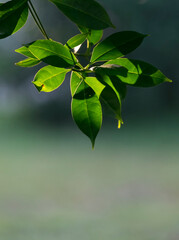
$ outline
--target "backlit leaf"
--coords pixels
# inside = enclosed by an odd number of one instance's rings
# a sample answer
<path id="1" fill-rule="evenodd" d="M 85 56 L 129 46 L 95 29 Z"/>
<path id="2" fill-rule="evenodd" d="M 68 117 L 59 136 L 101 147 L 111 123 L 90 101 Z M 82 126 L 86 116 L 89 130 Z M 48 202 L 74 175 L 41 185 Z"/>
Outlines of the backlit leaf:
<path id="1" fill-rule="evenodd" d="M 21 47 L 20 48 L 15 50 L 15 52 L 19 53 L 27 57 L 32 58 L 39 59 L 35 57 L 29 50 L 27 46 L 23 46 Z"/>
<path id="2" fill-rule="evenodd" d="M 72 49 L 80 45 L 86 40 L 87 36 L 87 34 L 79 34 L 73 37 L 67 41 L 66 46 L 70 48 L 71 49 Z"/>
<path id="3" fill-rule="evenodd" d="M 123 123 L 121 115 L 121 98 L 119 94 L 116 90 L 113 84 L 110 80 L 110 79 L 107 75 L 101 76 L 97 75 L 97 77 L 104 85 L 105 83 L 105 87 L 100 96 L 100 98 L 114 115 L 115 117 L 119 122 L 119 123 Z M 119 127 L 119 124 L 118 125 Z"/>
<path id="4" fill-rule="evenodd" d="M 69 69 L 59 68 L 51 66 L 46 66 L 39 70 L 35 76 L 33 83 L 37 88 L 40 91 L 46 92 L 50 92 L 54 90 L 60 86 L 63 82 L 67 73 L 67 72 L 71 71 Z"/>
<path id="5" fill-rule="evenodd" d="M 34 58 L 27 58 L 23 60 L 16 63 L 14 64 L 21 67 L 32 67 L 38 65 L 41 61 Z"/>
<path id="6" fill-rule="evenodd" d="M 73 119 L 74 119 L 77 125 L 82 132 L 89 137 L 92 143 L 93 148 L 94 146 L 95 140 L 98 133 L 101 127 L 102 123 L 102 111 L 100 102 L 97 96 L 93 90 L 93 89 L 88 86 L 83 79 L 79 77 L 76 73 L 73 73 L 71 77 L 71 82 L 72 102 L 71 107 Z"/>
<path id="7" fill-rule="evenodd" d="M 90 30 L 90 31 L 87 38 L 88 38 L 89 42 L 94 45 L 98 43 L 101 39 L 103 35 L 103 30 Z"/>
<path id="8" fill-rule="evenodd" d="M 117 96 L 118 96 L 119 100 L 120 102 L 120 100 L 125 98 L 127 92 L 127 88 L 126 84 L 121 81 L 115 76 L 111 75 L 107 75 L 105 71 L 96 71 L 97 75 L 97 76 L 101 75 L 102 79 L 102 81 L 103 81 L 107 84 L 113 89 Z M 99 68 L 100 70 L 104 70 L 104 68 Z"/>
<path id="9" fill-rule="evenodd" d="M 50 40 L 38 40 L 26 46 L 32 55 L 33 55 L 38 59 L 50 65 L 57 67 L 69 67 L 75 65 L 76 61 L 77 62 L 75 57 L 71 51 L 65 46 L 64 47 L 61 43 Z"/>
<path id="10" fill-rule="evenodd" d="M 105 87 L 105 85 L 104 85 L 99 81 L 98 80 L 96 77 L 87 77 L 86 76 L 85 81 L 88 85 L 89 86 L 92 88 L 98 97 L 99 98 L 101 94 L 102 90 L 103 91 Z"/>
<path id="11" fill-rule="evenodd" d="M 133 86 L 140 87 L 152 87 L 164 82 L 171 82 L 171 80 L 166 77 L 162 72 L 155 67 L 148 63 L 142 61 L 124 58 L 120 58 L 118 59 L 112 60 L 106 63 L 108 66 L 108 64 L 117 65 L 121 67 L 116 68 L 115 75 L 123 82 Z M 108 71 L 109 76 L 110 75 L 110 71 Z M 114 75 L 114 72 L 111 74 Z"/>
<path id="12" fill-rule="evenodd" d="M 114 33 L 104 40 L 97 45 L 96 46 L 93 50 L 91 59 L 91 63 L 93 63 L 99 61 L 106 61 L 120 57 L 121 57 L 131 52 L 137 48 L 142 42 L 144 38 L 146 35 L 131 31 L 124 31 L 122 32 Z"/>

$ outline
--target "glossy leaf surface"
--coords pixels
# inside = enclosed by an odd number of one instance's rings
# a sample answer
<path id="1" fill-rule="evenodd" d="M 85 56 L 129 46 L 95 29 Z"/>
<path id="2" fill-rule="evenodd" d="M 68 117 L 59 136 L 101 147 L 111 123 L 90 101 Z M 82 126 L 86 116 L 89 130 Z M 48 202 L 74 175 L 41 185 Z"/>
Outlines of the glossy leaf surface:
<path id="1" fill-rule="evenodd" d="M 120 95 L 116 89 L 115 88 L 112 82 L 108 76 L 107 75 L 101 76 L 97 75 L 97 77 L 101 83 L 105 84 L 105 88 L 104 89 L 101 93 L 100 98 L 108 108 L 114 115 L 119 122 L 118 126 L 122 123 L 121 112 L 121 99 Z"/>
<path id="2" fill-rule="evenodd" d="M 94 45 L 100 41 L 103 35 L 103 30 L 98 30 L 90 29 L 80 26 L 78 26 L 79 29 L 81 33 L 86 34 L 87 34 L 87 39 L 89 40 L 90 44 Z"/>
<path id="3" fill-rule="evenodd" d="M 98 97 L 99 98 L 101 94 L 102 90 L 103 91 L 105 87 L 105 85 L 104 85 L 99 81 L 98 80 L 96 77 L 87 77 L 86 76 L 85 81 L 88 85 L 89 86 L 92 88 Z"/>
<path id="4" fill-rule="evenodd" d="M 39 59 L 35 57 L 29 50 L 27 46 L 23 46 L 15 50 L 15 52 L 19 53 L 27 57 L 32 58 Z"/>
<path id="5" fill-rule="evenodd" d="M 76 61 L 76 59 L 74 55 L 70 51 L 67 47 L 64 46 L 60 43 L 50 40 L 38 40 L 26 46 L 31 54 L 35 56 L 38 59 L 50 65 L 57 67 L 69 67 L 75 65 Z"/>
<path id="6" fill-rule="evenodd" d="M 83 26 L 87 28 L 99 30 L 100 29 L 104 29 L 108 27 L 113 27 L 113 26 L 107 13 L 103 7 L 97 2 L 93 0 L 49 0 L 52 2 L 72 21 L 78 25 Z"/>
<path id="7" fill-rule="evenodd" d="M 103 72 L 100 71 L 101 75 L 100 78 L 102 78 L 102 82 L 103 81 L 111 87 L 114 91 L 118 97 L 119 98 L 119 102 L 120 102 L 122 98 L 123 100 L 125 97 L 127 92 L 127 88 L 126 84 L 125 84 L 119 80 L 120 79 L 115 76 L 111 76 L 111 75 L 109 76 Z M 97 75 L 99 78 L 99 73 Z"/>
<path id="8" fill-rule="evenodd" d="M 5 38 L 13 34 L 23 27 L 27 20 L 28 14 L 28 9 L 27 0 L 13 0 L 8 2 L 0 4 L 0 39 Z"/>
<path id="9" fill-rule="evenodd" d="M 116 67 L 115 74 L 121 81 L 130 85 L 136 86 L 139 87 L 152 87 L 164 82 L 171 82 L 171 80 L 166 77 L 162 72 L 155 67 L 148 63 L 142 61 L 124 58 L 120 58 L 118 59 L 112 60 L 106 63 L 107 64 L 112 64 L 120 66 L 121 67 Z M 108 69 L 108 73 L 110 76 L 110 72 Z M 112 74 L 114 75 L 114 71 Z"/>
<path id="10" fill-rule="evenodd" d="M 93 63 L 99 61 L 107 61 L 113 59 L 117 59 L 115 58 L 121 57 L 131 52 L 137 48 L 142 42 L 144 38 L 147 36 L 136 32 L 130 31 L 124 31 L 122 32 L 115 33 L 110 36 L 98 44 L 93 50 L 91 59 L 91 63 Z"/>
<path id="11" fill-rule="evenodd" d="M 73 37 L 67 41 L 66 46 L 70 48 L 71 49 L 72 49 L 78 46 L 83 43 L 86 39 L 87 38 L 87 34 L 79 34 Z"/>
<path id="12" fill-rule="evenodd" d="M 35 76 L 33 83 L 37 88 L 40 91 L 46 92 L 50 92 L 54 90 L 60 86 L 63 82 L 68 71 L 69 72 L 70 70 L 62 68 L 59 68 L 51 66 L 46 66 L 39 70 L 37 74 Z"/>
<path id="13" fill-rule="evenodd" d="M 90 43 L 94 45 L 98 43 L 101 39 L 103 35 L 103 30 L 91 30 L 88 35 L 88 39 Z"/>
<path id="14" fill-rule="evenodd" d="M 118 97 L 114 91 L 110 86 L 106 86 L 102 93 L 101 92 L 101 96 L 100 96 L 102 100 L 107 106 L 114 115 L 115 117 L 118 121 L 118 127 L 120 128 L 121 123 L 123 123 L 121 115 L 121 102 L 120 102 Z"/>
<path id="15" fill-rule="evenodd" d="M 32 67 L 38 65 L 41 61 L 34 58 L 27 58 L 23 60 L 16 63 L 14 63 L 18 66 L 23 67 Z"/>
<path id="16" fill-rule="evenodd" d="M 73 73 L 71 77 L 71 81 L 72 103 L 71 105 L 72 115 L 77 125 L 83 133 L 89 137 L 92 143 L 93 148 L 94 146 L 95 140 L 98 133 L 101 127 L 102 123 L 102 111 L 100 102 L 97 96 L 93 90 L 86 84 L 84 80 L 74 73 Z"/>

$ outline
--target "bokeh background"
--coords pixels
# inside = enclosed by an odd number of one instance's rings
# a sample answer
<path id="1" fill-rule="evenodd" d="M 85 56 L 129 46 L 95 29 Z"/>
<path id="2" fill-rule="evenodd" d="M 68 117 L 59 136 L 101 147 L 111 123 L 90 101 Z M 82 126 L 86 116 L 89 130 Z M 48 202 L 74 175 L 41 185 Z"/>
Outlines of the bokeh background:
<path id="1" fill-rule="evenodd" d="M 70 112 L 70 99 L 69 76 L 61 87 L 52 93 L 38 93 L 31 82 L 39 66 L 28 69 L 19 68 L 13 64 L 23 58 L 13 51 L 22 45 L 42 37 L 30 16 L 25 27 L 13 36 L 0 41 L 0 191 L 0 239 L 7 240 L 80 240 L 117 239 L 130 240 L 179 240 L 179 234 L 179 136 L 179 97 L 178 93 L 179 89 L 179 54 L 179 18 L 178 14 L 179 4 L 178 0 L 100 0 L 99 2 L 106 8 L 113 22 L 116 26 L 116 30 L 110 29 L 105 30 L 105 37 L 115 31 L 132 30 L 151 35 L 143 43 L 130 57 L 146 61 L 156 66 L 174 82 L 171 84 L 167 83 L 154 88 L 145 89 L 129 88 L 127 97 L 123 104 L 123 114 L 124 124 L 120 130 L 117 129 L 117 122 L 105 114 L 103 125 L 96 142 L 95 150 L 91 149 L 90 141 L 77 128 L 73 122 Z M 33 2 L 50 37 L 57 41 L 64 43 L 73 35 L 78 33 L 78 29 L 49 2 L 42 0 L 34 1 Z"/>

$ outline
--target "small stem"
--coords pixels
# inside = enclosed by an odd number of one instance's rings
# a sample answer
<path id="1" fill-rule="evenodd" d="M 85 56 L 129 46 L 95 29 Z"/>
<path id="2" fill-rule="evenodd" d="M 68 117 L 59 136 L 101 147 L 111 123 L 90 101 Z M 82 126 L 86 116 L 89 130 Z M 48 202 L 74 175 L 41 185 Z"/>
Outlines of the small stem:
<path id="1" fill-rule="evenodd" d="M 49 40 L 49 38 L 44 28 L 38 15 L 31 1 L 32 0 L 29 0 L 28 3 L 29 9 L 33 18 L 39 29 L 45 38 Z"/>
<path id="2" fill-rule="evenodd" d="M 85 55 L 89 57 L 90 56 L 91 46 L 91 45 L 88 39 L 87 40 L 87 49 Z"/>
<path id="3" fill-rule="evenodd" d="M 72 68 L 72 70 L 75 70 L 73 71 L 84 73 L 82 72 L 87 73 L 93 73 L 93 71 L 84 69 L 80 69 Z"/>

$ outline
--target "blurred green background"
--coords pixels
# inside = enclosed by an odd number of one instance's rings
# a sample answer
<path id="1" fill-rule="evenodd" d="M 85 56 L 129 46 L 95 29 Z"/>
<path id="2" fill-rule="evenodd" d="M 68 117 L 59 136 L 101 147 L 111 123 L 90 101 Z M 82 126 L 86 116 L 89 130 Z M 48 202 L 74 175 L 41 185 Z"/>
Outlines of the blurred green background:
<path id="1" fill-rule="evenodd" d="M 41 37 L 30 16 L 25 27 L 18 33 L 0 42 L 0 189 L 0 239 L 7 240 L 75 240 L 80 239 L 89 240 L 106 239 L 141 240 L 179 240 L 179 234 L 178 226 L 179 220 L 179 127 L 179 97 L 178 93 L 179 87 L 178 77 L 179 49 L 179 19 L 178 14 L 179 2 L 167 0 L 100 0 L 99 2 L 106 8 L 113 22 L 116 26 L 116 30 L 111 29 L 105 30 L 105 37 L 114 31 L 127 30 L 132 30 L 151 35 L 130 57 L 146 61 L 156 66 L 172 80 L 173 84 L 164 84 L 154 88 L 146 89 L 129 88 L 127 97 L 123 105 L 123 113 L 124 125 L 118 130 L 116 121 L 105 115 L 103 126 L 97 139 L 95 149 L 91 150 L 90 141 L 75 126 L 70 115 L 70 100 L 69 77 L 60 88 L 49 94 L 38 93 L 31 81 L 40 66 L 30 69 L 23 69 L 13 65 L 22 58 L 14 50 L 22 45 Z M 55 40 L 63 43 L 78 32 L 77 28 L 48 1 L 40 0 L 33 2 L 36 7 L 49 35 Z"/>

